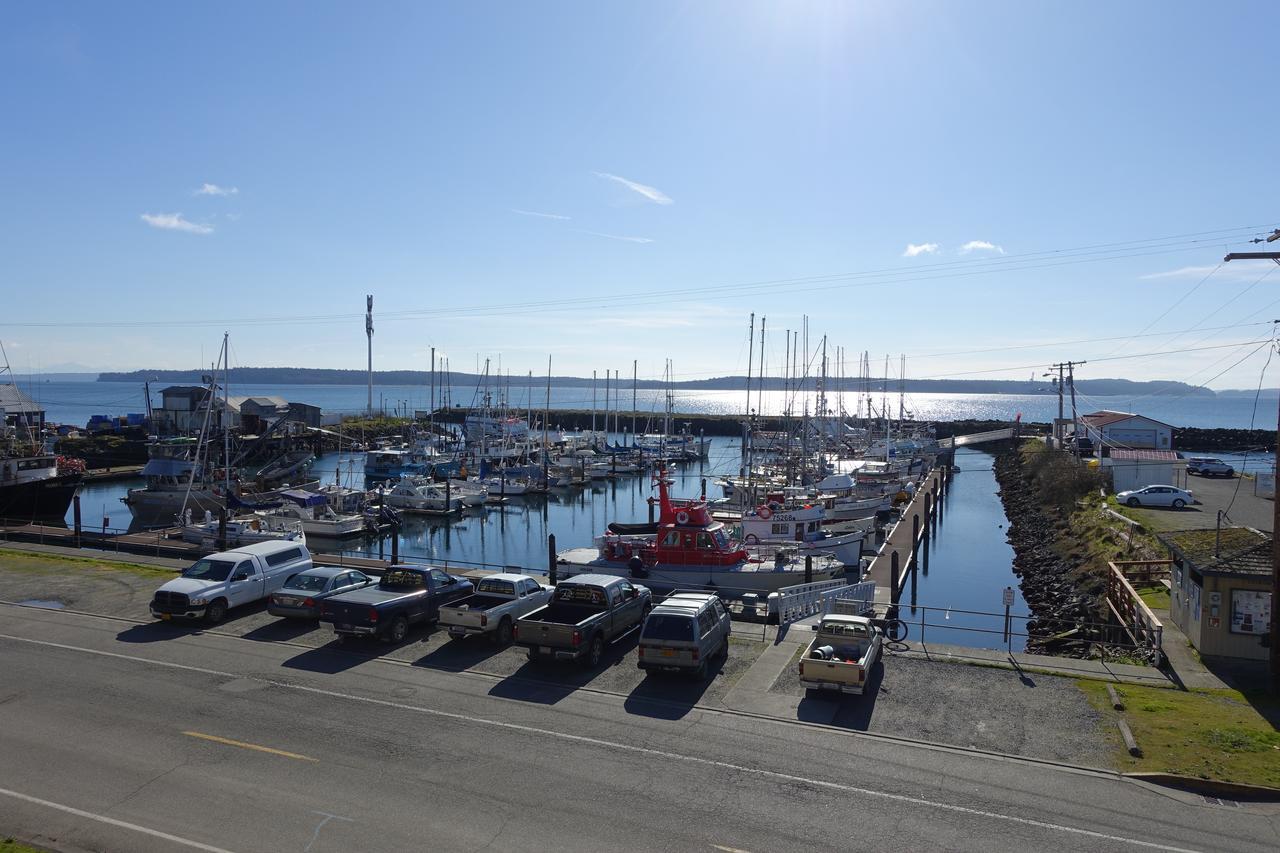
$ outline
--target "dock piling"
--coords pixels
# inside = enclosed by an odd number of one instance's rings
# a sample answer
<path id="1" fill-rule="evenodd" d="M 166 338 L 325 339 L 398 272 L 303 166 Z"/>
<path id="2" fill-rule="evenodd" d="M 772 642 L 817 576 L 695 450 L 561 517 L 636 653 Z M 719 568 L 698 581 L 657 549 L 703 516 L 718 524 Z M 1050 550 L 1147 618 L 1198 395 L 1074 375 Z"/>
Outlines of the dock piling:
<path id="1" fill-rule="evenodd" d="M 557 557 L 555 541 L 555 534 L 548 534 L 548 580 L 550 585 L 555 586 L 557 582 Z"/>

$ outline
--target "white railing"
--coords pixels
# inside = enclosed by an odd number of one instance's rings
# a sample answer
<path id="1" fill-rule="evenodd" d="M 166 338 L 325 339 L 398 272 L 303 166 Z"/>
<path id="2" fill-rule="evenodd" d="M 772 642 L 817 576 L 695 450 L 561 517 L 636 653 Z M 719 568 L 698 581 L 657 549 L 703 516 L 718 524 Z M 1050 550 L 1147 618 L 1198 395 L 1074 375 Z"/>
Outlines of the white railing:
<path id="1" fill-rule="evenodd" d="M 831 601 L 836 599 L 854 602 L 866 601 L 868 607 L 875 598 L 875 582 L 863 582 L 851 585 L 842 580 L 829 580 L 784 587 L 768 596 L 768 613 L 772 616 L 776 613 L 780 626 L 814 615 L 830 612 Z"/>
<path id="2" fill-rule="evenodd" d="M 824 613 L 834 613 L 850 615 L 864 615 L 873 608 L 876 590 L 876 584 L 872 581 L 866 581 L 850 585 L 831 592 L 825 599 Z"/>

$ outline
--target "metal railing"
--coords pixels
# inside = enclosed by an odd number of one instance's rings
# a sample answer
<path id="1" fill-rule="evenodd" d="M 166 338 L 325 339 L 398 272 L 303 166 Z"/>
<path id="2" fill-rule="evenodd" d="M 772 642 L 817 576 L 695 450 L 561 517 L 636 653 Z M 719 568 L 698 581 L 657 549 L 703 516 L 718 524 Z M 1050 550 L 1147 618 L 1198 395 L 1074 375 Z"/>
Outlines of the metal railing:
<path id="1" fill-rule="evenodd" d="M 1004 646 L 1011 654 L 1015 643 L 1024 647 L 1029 643 L 1042 647 L 1029 653 L 1063 657 L 1061 653 L 1073 645 L 1087 659 L 1158 666 L 1162 663 L 1162 652 L 1150 642 L 1134 642 L 1122 626 L 1112 623 L 1080 621 L 1069 619 L 1058 620 L 1010 613 L 1007 624 L 1004 612 L 962 610 L 958 608 L 900 604 L 890 608 L 889 616 L 903 623 L 911 638 L 923 646 L 927 644 L 929 630 L 953 632 L 976 634 L 989 641 L 990 645 L 976 644 L 975 648 L 995 649 Z M 953 617 L 980 617 L 977 624 L 963 624 L 959 621 L 951 621 Z M 1044 646 L 1059 646 L 1058 650 L 1045 649 Z"/>
<path id="2" fill-rule="evenodd" d="M 863 585 L 851 585 L 845 580 L 827 580 L 784 587 L 768 596 L 768 612 L 770 616 L 776 615 L 779 626 L 824 612 L 828 598 L 837 592 Z M 874 584 L 871 584 L 872 591 L 874 597 Z"/>
<path id="3" fill-rule="evenodd" d="M 877 584 L 872 581 L 865 581 L 856 584 L 852 584 L 833 591 L 826 597 L 823 613 L 838 613 L 852 615 L 862 615 L 873 608 Z"/>

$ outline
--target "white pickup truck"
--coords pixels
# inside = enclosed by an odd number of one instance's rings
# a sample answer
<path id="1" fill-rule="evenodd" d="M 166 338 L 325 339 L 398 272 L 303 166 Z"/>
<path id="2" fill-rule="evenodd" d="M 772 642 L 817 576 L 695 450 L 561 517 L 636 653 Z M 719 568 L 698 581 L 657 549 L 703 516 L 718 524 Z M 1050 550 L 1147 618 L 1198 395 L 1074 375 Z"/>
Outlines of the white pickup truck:
<path id="1" fill-rule="evenodd" d="M 305 545 L 294 541 L 284 540 L 258 543 L 202 558 L 182 572 L 181 576 L 162 585 L 155 593 L 150 605 L 151 614 L 160 620 L 204 618 L 211 623 L 219 623 L 225 616 L 230 608 L 262 599 L 281 588 L 291 576 L 312 567 L 312 559 Z"/>
<path id="2" fill-rule="evenodd" d="M 810 691 L 834 691 L 857 694 L 863 693 L 872 668 L 880 656 L 883 643 L 883 634 L 868 617 L 839 614 L 826 614 L 815 628 L 815 638 L 805 651 L 799 663 L 800 684 Z"/>
<path id="3" fill-rule="evenodd" d="M 554 588 L 540 585 L 532 578 L 518 574 L 496 574 L 480 579 L 476 585 L 476 593 L 452 604 L 439 607 L 439 625 L 446 628 L 451 638 L 488 634 L 499 645 L 511 643 L 513 626 L 517 619 L 548 603 Z"/>

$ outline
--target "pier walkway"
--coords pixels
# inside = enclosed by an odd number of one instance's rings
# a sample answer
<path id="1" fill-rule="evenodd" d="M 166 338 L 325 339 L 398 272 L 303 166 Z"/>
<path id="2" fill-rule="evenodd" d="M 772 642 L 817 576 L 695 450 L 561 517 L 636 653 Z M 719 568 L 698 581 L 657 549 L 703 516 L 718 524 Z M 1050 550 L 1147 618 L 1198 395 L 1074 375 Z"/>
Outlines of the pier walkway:
<path id="1" fill-rule="evenodd" d="M 944 494 L 951 477 L 951 454 L 944 454 L 938 457 L 938 464 L 921 479 L 912 501 L 902 508 L 899 520 L 889 533 L 872 562 L 866 579 L 877 583 L 876 605 L 888 605 L 895 601 L 915 559 L 922 539 L 927 535 L 936 511 L 941 511 L 940 497 Z"/>
<path id="2" fill-rule="evenodd" d="M 957 447 L 967 446 L 991 442 L 1007 440 L 1014 438 L 1017 432 L 1017 428 L 1007 428 L 998 430 L 940 439 L 938 443 L 941 448 L 948 450 L 952 450 Z"/>

